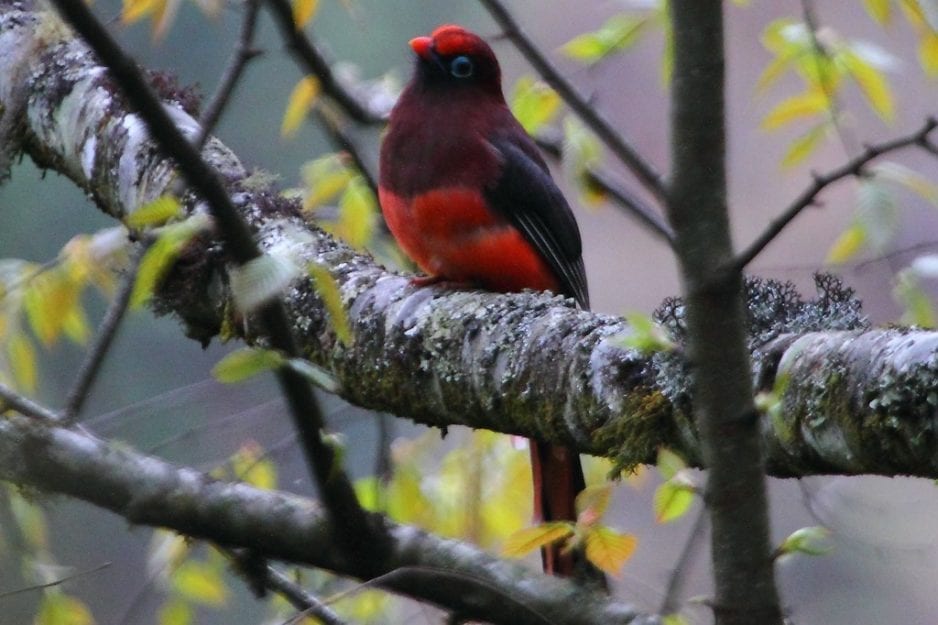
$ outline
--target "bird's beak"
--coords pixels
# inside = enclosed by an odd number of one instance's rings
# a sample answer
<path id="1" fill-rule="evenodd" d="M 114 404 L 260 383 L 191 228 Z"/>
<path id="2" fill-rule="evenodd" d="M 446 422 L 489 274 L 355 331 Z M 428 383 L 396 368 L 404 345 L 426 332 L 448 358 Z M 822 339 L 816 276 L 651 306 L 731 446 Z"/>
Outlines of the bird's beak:
<path id="1" fill-rule="evenodd" d="M 433 39 L 427 36 L 415 37 L 409 41 L 409 44 L 416 54 L 423 59 L 428 60 L 432 59 L 432 53 Z"/>

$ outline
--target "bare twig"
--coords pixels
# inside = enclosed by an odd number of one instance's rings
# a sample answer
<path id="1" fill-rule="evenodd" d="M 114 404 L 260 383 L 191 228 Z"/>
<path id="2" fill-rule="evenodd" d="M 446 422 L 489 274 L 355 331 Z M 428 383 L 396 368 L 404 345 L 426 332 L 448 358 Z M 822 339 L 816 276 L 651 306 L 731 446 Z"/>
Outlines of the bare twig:
<path id="1" fill-rule="evenodd" d="M 373 194 L 377 197 L 378 191 L 377 181 L 370 167 L 365 161 L 361 150 L 355 140 L 343 127 L 341 121 L 317 106 L 313 111 L 317 120 L 325 130 L 332 143 L 343 152 L 348 155 L 355 167 L 361 175 Z"/>
<path id="2" fill-rule="evenodd" d="M 673 232 L 662 215 L 626 187 L 614 179 L 612 175 L 604 170 L 597 167 L 587 167 L 585 174 L 587 184 L 603 193 L 611 200 L 613 204 L 620 207 L 628 215 L 638 220 L 650 233 L 672 245 L 674 238 Z M 540 134 L 535 139 L 541 149 L 547 154 L 559 160 L 562 158 L 562 146 L 560 140 Z"/>
<path id="3" fill-rule="evenodd" d="M 134 63 L 121 49 L 84 3 L 67 0 L 52 0 L 59 12 L 92 49 L 146 125 L 150 136 L 176 163 L 185 180 L 206 202 L 228 253 L 241 265 L 260 257 L 260 252 L 248 227 L 239 214 L 220 179 L 179 130 Z M 324 419 L 319 405 L 307 381 L 291 368 L 283 367 L 277 371 L 277 377 L 290 409 L 290 416 L 302 442 L 307 462 L 335 528 L 336 538 L 344 552 L 366 569 L 375 552 L 385 548 L 386 534 L 374 516 L 362 509 L 347 475 L 337 463 L 337 451 L 323 439 Z M 276 300 L 259 307 L 257 315 L 273 347 L 291 357 L 299 354 L 282 301 Z"/>
<path id="4" fill-rule="evenodd" d="M 37 584 L 26 587 L 4 592 L 0 592 L 0 599 L 4 599 L 19 594 L 51 588 L 76 579 L 85 576 L 98 572 L 110 566 L 112 562 L 105 562 L 90 569 L 75 572 L 62 578 L 41 584 Z"/>
<path id="5" fill-rule="evenodd" d="M 201 130 L 199 136 L 193 141 L 194 145 L 201 147 L 216 125 L 243 73 L 249 61 L 262 53 L 253 47 L 253 43 L 260 4 L 260 0 L 247 0 L 244 4 L 245 12 L 237 44 L 218 86 L 209 103 L 205 108 L 200 120 Z"/>
<path id="6" fill-rule="evenodd" d="M 503 30 L 505 36 L 513 43 L 532 66 L 551 86 L 573 111 L 597 136 L 655 197 L 660 201 L 664 201 L 667 191 L 664 181 L 655 168 L 638 153 L 597 109 L 595 105 L 582 96 L 574 86 L 553 65 L 530 38 L 525 34 L 516 20 L 500 0 L 479 0 Z"/>
<path id="7" fill-rule="evenodd" d="M 20 394 L 13 389 L 0 382 L 0 413 L 8 409 L 13 410 L 25 416 L 51 423 L 58 423 L 61 419 L 60 415 L 40 404 Z"/>
<path id="8" fill-rule="evenodd" d="M 705 505 L 698 511 L 696 519 L 685 541 L 684 545 L 668 581 L 666 591 L 659 610 L 660 615 L 668 615 L 677 612 L 681 608 L 682 593 L 687 579 L 687 575 L 694 559 L 700 552 L 706 532 L 708 517 Z"/>
<path id="9" fill-rule="evenodd" d="M 844 178 L 862 175 L 867 164 L 881 155 L 912 146 L 917 146 L 934 153 L 938 153 L 934 146 L 928 139 L 929 135 L 938 125 L 936 118 L 930 116 L 921 128 L 911 134 L 877 144 L 866 145 L 861 154 L 823 175 L 814 174 L 812 183 L 746 248 L 738 254 L 725 271 L 736 272 L 742 271 L 770 243 L 778 236 L 785 227 L 807 207 L 816 204 L 818 195 L 830 185 Z"/>
<path id="10" fill-rule="evenodd" d="M 65 424 L 72 424 L 78 418 L 106 355 L 111 345 L 128 306 L 133 289 L 140 261 L 146 248 L 137 251 L 126 274 L 123 278 L 113 300 L 107 310 L 96 335 L 79 370 L 72 387 L 67 395 L 62 415 Z"/>
<path id="11" fill-rule="evenodd" d="M 371 125 L 383 122 L 383 117 L 357 98 L 337 79 L 324 55 L 295 24 L 291 5 L 288 0 L 267 0 L 267 4 L 289 48 L 309 72 L 318 78 L 322 91 L 333 100 L 355 121 L 362 124 Z"/>

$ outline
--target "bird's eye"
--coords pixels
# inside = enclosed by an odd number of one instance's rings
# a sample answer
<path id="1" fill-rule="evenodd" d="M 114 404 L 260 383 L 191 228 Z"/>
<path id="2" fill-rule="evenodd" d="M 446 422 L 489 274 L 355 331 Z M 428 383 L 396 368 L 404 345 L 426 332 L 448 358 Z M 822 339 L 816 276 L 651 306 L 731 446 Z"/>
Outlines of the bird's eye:
<path id="1" fill-rule="evenodd" d="M 474 70 L 473 62 L 466 56 L 458 56 L 451 61 L 450 68 L 451 74 L 457 78 L 466 78 L 472 75 Z"/>

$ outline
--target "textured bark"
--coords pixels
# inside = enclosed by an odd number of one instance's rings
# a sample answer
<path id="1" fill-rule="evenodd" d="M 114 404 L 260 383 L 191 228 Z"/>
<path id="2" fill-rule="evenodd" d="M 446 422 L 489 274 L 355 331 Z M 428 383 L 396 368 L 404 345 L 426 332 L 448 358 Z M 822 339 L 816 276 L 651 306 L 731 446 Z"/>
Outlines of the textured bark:
<path id="1" fill-rule="evenodd" d="M 353 346 L 340 343 L 310 282 L 298 280 L 285 295 L 301 346 L 310 359 L 332 371 L 343 386 L 341 394 L 354 403 L 442 427 L 459 424 L 517 434 L 565 444 L 630 465 L 651 460 L 658 446 L 669 445 L 699 464 L 702 459 L 696 430 L 687 408 L 691 391 L 679 369 L 620 345 L 630 328 L 619 318 L 576 310 L 568 300 L 535 293 L 506 295 L 410 286 L 407 278 L 388 271 L 299 219 L 295 204 L 254 183 L 233 153 L 214 137 L 208 141 L 202 155 L 228 181 L 230 192 L 266 250 L 300 244 L 302 257 L 331 267 L 356 336 Z M 938 333 L 904 329 L 783 335 L 753 349 L 753 377 L 761 388 L 772 388 L 780 364 L 788 379 L 780 413 L 762 423 L 769 473 L 783 476 L 828 473 L 938 476 L 938 423 L 935 372 L 938 367 Z M 135 115 L 128 113 L 86 48 L 41 14 L 24 13 L 0 1 L 0 130 L 0 144 L 9 158 L 24 151 L 38 163 L 66 174 L 94 198 L 99 208 L 119 220 L 166 191 L 174 181 L 172 164 L 159 156 Z M 187 253 L 161 292 L 156 306 L 179 316 L 188 334 L 202 341 L 237 331 L 256 341 L 253 324 L 233 323 L 225 257 L 214 241 L 204 240 Z M 197 134 L 197 126 L 170 92 L 166 105 L 189 136 Z M 189 197 L 189 210 L 203 209 Z"/>
<path id="2" fill-rule="evenodd" d="M 235 483 L 220 482 L 194 470 L 174 467 L 164 462 L 65 428 L 50 427 L 24 417 L 0 419 L 0 479 L 72 496 L 117 513 L 133 523 L 170 528 L 184 534 L 230 546 L 246 547 L 272 558 L 328 569 L 345 575 L 362 576 L 363 572 L 337 550 L 322 508 L 310 500 Z M 571 583 L 532 572 L 518 565 L 501 561 L 465 543 L 435 537 L 411 527 L 389 524 L 390 543 L 387 557 L 370 563 L 369 571 L 378 571 L 372 584 L 442 606 L 467 618 L 494 622 L 538 625 L 559 624 L 639 624 L 657 622 L 624 604 L 584 590 Z"/>

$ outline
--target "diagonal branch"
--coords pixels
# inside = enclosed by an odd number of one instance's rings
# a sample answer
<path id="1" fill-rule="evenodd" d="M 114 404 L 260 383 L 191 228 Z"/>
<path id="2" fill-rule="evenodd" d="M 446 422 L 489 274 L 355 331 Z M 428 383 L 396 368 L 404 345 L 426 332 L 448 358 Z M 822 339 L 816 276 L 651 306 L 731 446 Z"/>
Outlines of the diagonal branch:
<path id="1" fill-rule="evenodd" d="M 536 44 L 526 35 L 517 21 L 500 0 L 480 0 L 481 4 L 485 7 L 503 30 L 505 36 L 513 43 L 532 66 L 551 86 L 571 109 L 597 136 L 636 177 L 649 192 L 660 201 L 665 201 L 667 189 L 660 173 L 633 148 L 599 111 L 596 107 L 580 94 L 574 86 L 551 63 Z"/>
<path id="2" fill-rule="evenodd" d="M 930 144 L 929 136 L 938 125 L 938 119 L 930 116 L 919 129 L 907 135 L 876 144 L 866 145 L 862 153 L 840 166 L 822 175 L 814 174 L 812 183 L 747 247 L 737 255 L 729 266 L 725 268 L 724 272 L 740 272 L 761 253 L 763 249 L 777 237 L 787 225 L 801 213 L 804 209 L 817 203 L 817 197 L 829 186 L 844 178 L 863 175 L 866 164 L 887 153 L 914 146 L 930 151 Z"/>

